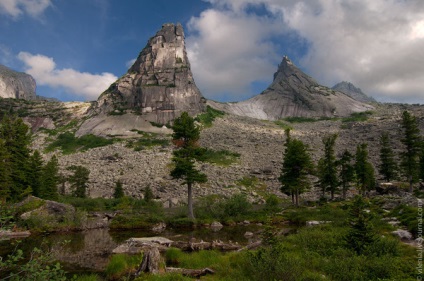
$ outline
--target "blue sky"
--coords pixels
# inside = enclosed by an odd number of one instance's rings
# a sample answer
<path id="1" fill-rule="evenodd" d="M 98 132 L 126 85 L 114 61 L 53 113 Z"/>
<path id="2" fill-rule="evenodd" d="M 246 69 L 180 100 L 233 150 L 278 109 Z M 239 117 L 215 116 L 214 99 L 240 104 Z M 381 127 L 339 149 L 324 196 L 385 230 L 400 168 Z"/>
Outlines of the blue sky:
<path id="1" fill-rule="evenodd" d="M 283 55 L 288 55 L 295 64 L 323 85 L 330 87 L 343 80 L 351 82 L 368 94 L 380 101 L 418 103 L 424 103 L 424 0 L 344 0 L 203 0 L 151 0 L 0 0 L 0 63 L 16 70 L 29 73 L 37 80 L 37 94 L 65 100 L 94 100 L 113 82 L 127 71 L 129 64 L 164 23 L 179 22 L 185 27 L 186 45 L 196 83 L 205 97 L 222 101 L 243 100 L 259 93 L 269 85 Z"/>

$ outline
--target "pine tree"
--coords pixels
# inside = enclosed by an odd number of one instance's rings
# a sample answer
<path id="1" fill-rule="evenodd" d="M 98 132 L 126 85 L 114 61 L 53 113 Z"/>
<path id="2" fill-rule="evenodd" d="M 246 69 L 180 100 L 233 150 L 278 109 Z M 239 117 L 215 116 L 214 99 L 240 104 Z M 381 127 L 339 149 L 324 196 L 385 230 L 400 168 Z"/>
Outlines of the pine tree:
<path id="1" fill-rule="evenodd" d="M 354 180 L 354 176 L 355 172 L 354 167 L 352 163 L 353 155 L 347 150 L 345 150 L 338 159 L 337 164 L 339 168 L 339 175 L 340 181 L 339 181 L 342 187 L 342 193 L 343 199 L 346 199 L 346 195 L 349 188 L 350 183 Z"/>
<path id="2" fill-rule="evenodd" d="M 332 201 L 334 198 L 334 194 L 337 189 L 339 185 L 337 174 L 337 169 L 335 153 L 335 143 L 338 136 L 337 134 L 332 134 L 334 135 L 327 136 L 322 139 L 324 146 L 324 156 L 319 160 L 318 165 L 318 171 L 319 183 L 321 187 L 323 194 L 324 198 L 326 191 L 330 191 Z"/>
<path id="3" fill-rule="evenodd" d="M 41 195 L 43 191 L 42 175 L 43 171 L 43 160 L 39 151 L 35 150 L 31 156 L 29 160 L 29 171 L 28 176 L 30 185 L 32 190 L 32 194 L 35 196 L 42 198 Z"/>
<path id="4" fill-rule="evenodd" d="M 349 221 L 350 229 L 345 239 L 349 248 L 353 249 L 358 255 L 363 254 L 367 248 L 369 246 L 378 240 L 378 238 L 371 222 L 372 218 L 371 214 L 367 212 L 366 208 L 369 207 L 367 203 L 361 196 L 357 196 L 353 201 L 352 205 L 349 211 Z"/>
<path id="5" fill-rule="evenodd" d="M 364 195 L 366 191 L 372 190 L 375 186 L 374 168 L 373 168 L 372 164 L 368 161 L 368 157 L 367 144 L 363 143 L 358 145 L 355 157 L 355 171 L 358 187 L 362 194 Z"/>
<path id="6" fill-rule="evenodd" d="M 86 168 L 82 166 L 76 166 L 74 165 L 68 168 L 68 169 L 75 172 L 74 173 L 73 175 L 69 176 L 68 181 L 70 182 L 73 196 L 81 198 L 85 198 L 86 196 L 86 192 L 88 187 L 88 183 L 90 171 Z"/>
<path id="7" fill-rule="evenodd" d="M 9 155 L 7 164 L 10 170 L 10 179 L 11 181 L 9 193 L 9 199 L 12 201 L 18 201 L 27 195 L 31 192 L 29 176 L 29 163 L 30 151 L 29 146 L 31 141 L 31 137 L 29 133 L 29 127 L 19 118 L 15 118 L 3 117 L 2 121 L 0 124 L 0 139 L 3 139 L 4 145 L 7 149 Z"/>
<path id="8" fill-rule="evenodd" d="M 193 118 L 189 116 L 187 112 L 183 112 L 180 117 L 174 120 L 173 130 L 174 132 L 172 136 L 173 142 L 178 149 L 174 151 L 172 160 L 174 164 L 174 167 L 170 174 L 175 179 L 183 179 L 183 184 L 187 184 L 188 192 L 188 200 L 189 218 L 194 219 L 192 192 L 193 183 L 202 183 L 207 181 L 207 176 L 195 168 L 195 160 L 200 150 L 198 146 L 198 141 L 200 137 L 200 130 L 195 124 Z"/>
<path id="9" fill-rule="evenodd" d="M 383 175 L 384 179 L 388 182 L 396 178 L 398 169 L 395 158 L 395 154 L 390 143 L 390 138 L 388 133 L 386 132 L 381 135 L 380 140 L 380 161 L 379 172 Z"/>
<path id="10" fill-rule="evenodd" d="M 404 135 L 401 141 L 405 147 L 405 151 L 400 154 L 402 159 L 401 164 L 404 176 L 407 178 L 409 185 L 409 190 L 412 194 L 413 190 L 413 184 L 418 180 L 419 166 L 418 160 L 421 143 L 420 133 L 417 121 L 415 116 L 411 115 L 408 111 L 404 111 L 402 115 L 402 127 L 404 130 Z"/>
<path id="11" fill-rule="evenodd" d="M 122 183 L 120 180 L 118 180 L 115 185 L 114 194 L 114 198 L 116 199 L 123 198 L 125 196 Z"/>
<path id="12" fill-rule="evenodd" d="M 298 139 L 290 139 L 286 144 L 285 154 L 283 160 L 283 166 L 281 174 L 279 180 L 282 184 L 281 191 L 286 194 L 289 193 L 293 195 L 292 198 L 293 203 L 297 206 L 299 205 L 299 195 L 305 191 L 310 188 L 310 183 L 308 177 L 313 171 L 313 164 L 310 155 L 308 151 L 308 146 Z"/>
<path id="13" fill-rule="evenodd" d="M 9 199 L 12 181 L 11 178 L 11 172 L 10 168 L 9 161 L 10 156 L 5 145 L 5 141 L 2 139 L 0 139 L 0 203 L 5 201 Z"/>
<path id="14" fill-rule="evenodd" d="M 57 187 L 59 183 L 60 179 L 59 174 L 59 166 L 57 157 L 54 154 L 51 158 L 43 168 L 42 179 L 42 190 L 40 194 L 40 197 L 44 199 L 55 200 L 59 199 L 58 198 L 58 191 Z"/>

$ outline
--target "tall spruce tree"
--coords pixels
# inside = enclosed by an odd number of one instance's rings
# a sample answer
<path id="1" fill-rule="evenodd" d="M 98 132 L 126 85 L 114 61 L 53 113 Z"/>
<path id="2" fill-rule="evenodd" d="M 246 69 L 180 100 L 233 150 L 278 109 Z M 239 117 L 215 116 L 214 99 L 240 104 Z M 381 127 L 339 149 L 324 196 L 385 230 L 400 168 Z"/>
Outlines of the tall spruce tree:
<path id="1" fill-rule="evenodd" d="M 59 175 L 59 167 L 58 160 L 55 154 L 51 158 L 43 168 L 42 175 L 42 189 L 40 193 L 40 197 L 44 199 L 55 200 L 59 199 L 58 198 L 58 190 L 57 186 L 58 186 L 60 180 Z"/>
<path id="2" fill-rule="evenodd" d="M 175 179 L 183 179 L 183 184 L 187 184 L 188 194 L 188 215 L 190 219 L 194 219 L 193 205 L 192 192 L 193 184 L 198 183 L 202 183 L 207 181 L 207 176 L 195 168 L 195 159 L 201 150 L 198 145 L 198 141 L 200 137 L 200 130 L 195 124 L 193 118 L 189 116 L 187 112 L 183 112 L 180 117 L 174 120 L 173 130 L 174 132 L 172 136 L 173 142 L 177 148 L 173 153 L 172 161 L 175 165 L 170 174 Z"/>
<path id="3" fill-rule="evenodd" d="M 68 167 L 68 170 L 70 170 L 74 172 L 71 176 L 68 177 L 68 181 L 70 182 L 73 196 L 81 198 L 85 198 L 87 196 L 86 192 L 87 192 L 89 176 L 90 172 L 86 167 L 72 165 L 74 166 Z"/>
<path id="4" fill-rule="evenodd" d="M 3 139 L 4 145 L 7 149 L 8 153 L 7 165 L 9 166 L 11 185 L 10 183 L 9 195 L 8 199 L 12 201 L 17 201 L 31 193 L 29 174 L 29 165 L 30 151 L 29 146 L 31 141 L 31 137 L 29 131 L 29 127 L 25 124 L 21 118 L 12 118 L 4 116 L 0 124 L 0 139 Z"/>
<path id="5" fill-rule="evenodd" d="M 381 175 L 383 175 L 385 181 L 389 182 L 394 179 L 396 178 L 398 169 L 396 162 L 395 155 L 390 142 L 390 138 L 389 134 L 386 132 L 381 135 L 380 140 L 380 160 L 379 171 Z"/>
<path id="6" fill-rule="evenodd" d="M 11 172 L 10 168 L 9 161 L 10 156 L 7 149 L 5 145 L 5 141 L 4 140 L 0 138 L 0 203 L 3 202 L 7 201 L 9 199 L 12 181 L 11 178 Z"/>
<path id="7" fill-rule="evenodd" d="M 35 150 L 31 156 L 29 160 L 29 174 L 28 172 L 29 183 L 32 190 L 32 194 L 35 196 L 42 198 L 43 186 L 42 178 L 43 172 L 43 160 L 39 151 Z"/>
<path id="8" fill-rule="evenodd" d="M 288 136 L 289 141 L 286 141 L 286 147 L 283 162 L 283 166 L 279 180 L 282 183 L 281 192 L 292 194 L 292 201 L 297 207 L 299 204 L 299 195 L 310 188 L 310 182 L 308 176 L 313 173 L 314 166 L 309 153 L 309 148 L 301 141 Z"/>
<path id="9" fill-rule="evenodd" d="M 367 191 L 373 190 L 375 186 L 375 182 L 374 169 L 372 165 L 368 160 L 368 152 L 366 143 L 358 144 L 355 157 L 355 171 L 357 183 L 359 190 L 363 196 Z"/>
<path id="10" fill-rule="evenodd" d="M 347 192 L 348 188 L 349 190 L 350 184 L 354 179 L 355 172 L 354 167 L 352 163 L 353 155 L 347 150 L 345 150 L 340 156 L 338 160 L 337 159 L 337 164 L 339 168 L 339 182 L 342 188 L 342 195 L 343 199 L 346 199 Z"/>
<path id="11" fill-rule="evenodd" d="M 330 191 L 332 201 L 334 198 L 334 194 L 337 189 L 339 185 L 337 174 L 337 169 L 335 153 L 335 143 L 338 136 L 337 134 L 333 134 L 323 138 L 322 141 L 324 145 L 324 156 L 319 160 L 318 165 L 318 173 L 319 183 L 321 187 L 324 198 L 326 191 Z"/>
<path id="12" fill-rule="evenodd" d="M 404 133 L 403 137 L 401 140 L 404 146 L 404 150 L 401 154 L 401 163 L 403 174 L 407 179 L 409 184 L 409 190 L 412 194 L 413 190 L 413 184 L 418 180 L 419 172 L 419 164 L 418 160 L 420 151 L 421 144 L 420 129 L 419 131 L 417 120 L 415 116 L 411 115 L 408 111 L 404 111 L 402 115 L 402 126 Z"/>

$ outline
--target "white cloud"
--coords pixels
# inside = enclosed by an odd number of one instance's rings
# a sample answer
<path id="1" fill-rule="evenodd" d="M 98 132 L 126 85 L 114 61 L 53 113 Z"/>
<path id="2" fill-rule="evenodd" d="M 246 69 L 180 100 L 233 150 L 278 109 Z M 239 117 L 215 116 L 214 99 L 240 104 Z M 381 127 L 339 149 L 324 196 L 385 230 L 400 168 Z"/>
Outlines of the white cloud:
<path id="1" fill-rule="evenodd" d="M 25 13 L 33 17 L 36 17 L 43 13 L 45 9 L 51 5 L 51 0 L 0 0 L 0 12 L 11 16 L 15 18 Z"/>
<path id="2" fill-rule="evenodd" d="M 25 64 L 27 73 L 33 76 L 37 83 L 37 84 L 49 86 L 55 88 L 59 87 L 64 89 L 68 92 L 84 98 L 87 100 L 93 100 L 95 99 L 114 82 L 118 79 L 116 76 L 110 73 L 94 74 L 83 72 L 79 72 L 73 69 L 57 69 L 53 59 L 39 54 L 35 55 L 25 52 L 20 52 L 17 57 Z"/>
<path id="3" fill-rule="evenodd" d="M 294 61 L 309 74 L 325 85 L 331 86 L 340 81 L 347 80 L 380 99 L 402 102 L 424 102 L 424 31 L 424 1 L 420 0 L 399 1 L 395 0 L 318 0 L 314 1 L 304 0 L 209 0 L 213 7 L 190 21 L 190 28 L 199 33 L 187 39 L 191 44 L 189 51 L 193 65 L 196 81 L 211 92 L 220 90 L 219 86 L 212 85 L 223 83 L 223 88 L 228 87 L 237 94 L 256 78 L 263 79 L 265 75 L 272 75 L 271 66 L 275 72 L 277 65 L 272 62 L 277 55 L 281 57 L 284 53 L 276 55 L 272 42 L 288 40 L 283 34 L 289 29 L 308 42 L 308 49 L 299 61 Z M 251 13 L 255 6 L 267 9 L 268 14 L 261 16 Z"/>

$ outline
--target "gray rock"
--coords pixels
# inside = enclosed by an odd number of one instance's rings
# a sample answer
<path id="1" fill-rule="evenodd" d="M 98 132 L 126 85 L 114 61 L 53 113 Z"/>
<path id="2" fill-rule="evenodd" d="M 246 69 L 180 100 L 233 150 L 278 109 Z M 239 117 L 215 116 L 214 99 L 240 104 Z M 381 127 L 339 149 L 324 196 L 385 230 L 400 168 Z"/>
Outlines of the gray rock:
<path id="1" fill-rule="evenodd" d="M 36 98 L 36 83 L 33 77 L 25 73 L 15 71 L 5 66 L 0 65 L 0 98 L 11 98 L 18 99 L 35 100 Z"/>
<path id="2" fill-rule="evenodd" d="M 270 86 L 259 95 L 245 101 L 233 103 L 220 103 L 208 101 L 211 106 L 237 115 L 269 120 L 277 120 L 289 116 L 312 117 L 320 117 L 347 116 L 355 112 L 360 112 L 370 110 L 374 108 L 373 106 L 357 101 L 341 92 L 335 91 L 319 84 L 312 78 L 305 74 L 299 69 L 285 56 L 277 71 L 274 75 L 274 80 Z"/>
<path id="3" fill-rule="evenodd" d="M 361 102 L 368 103 L 374 103 L 377 101 L 373 98 L 368 96 L 359 88 L 355 87 L 352 83 L 344 81 L 339 83 L 338 83 L 331 88 L 331 89 L 344 93 L 354 99 Z"/>
<path id="4" fill-rule="evenodd" d="M 393 234 L 402 240 L 411 240 L 413 237 L 411 233 L 409 231 L 401 229 L 397 229 L 397 230 L 392 232 L 392 234 Z"/>
<path id="5" fill-rule="evenodd" d="M 136 61 L 124 76 L 111 85 L 99 98 L 92 110 L 96 113 L 125 113 L 128 109 L 142 114 L 144 120 L 165 124 L 170 122 L 186 110 L 191 116 L 203 111 L 205 106 L 205 101 L 195 83 L 191 72 L 189 60 L 186 54 L 184 32 L 181 24 L 164 24 L 159 32 L 149 40 L 146 46 L 139 55 Z"/>

